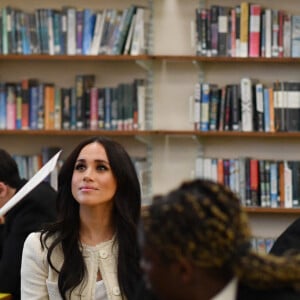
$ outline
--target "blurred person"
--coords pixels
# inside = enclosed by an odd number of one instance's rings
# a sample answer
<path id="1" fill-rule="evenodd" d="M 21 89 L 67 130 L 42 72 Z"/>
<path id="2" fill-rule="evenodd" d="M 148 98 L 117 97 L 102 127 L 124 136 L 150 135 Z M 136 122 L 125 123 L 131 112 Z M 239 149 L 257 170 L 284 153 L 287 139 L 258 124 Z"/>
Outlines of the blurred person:
<path id="1" fill-rule="evenodd" d="M 206 180 L 197 179 L 189 182 L 185 182 L 176 189 L 163 196 L 158 196 L 154 198 L 153 204 L 143 210 L 141 223 L 139 227 L 139 242 L 142 254 L 141 265 L 144 274 L 146 289 L 141 287 L 137 293 L 136 299 L 184 300 L 208 299 L 219 300 L 245 300 L 249 299 L 258 300 L 278 299 L 283 300 L 300 299 L 300 295 L 297 291 L 300 285 L 300 256 L 277 257 L 272 255 L 259 255 L 251 249 L 251 235 L 246 214 L 243 210 L 237 197 L 228 187 Z"/>
<path id="2" fill-rule="evenodd" d="M 41 229 L 43 224 L 55 220 L 56 216 L 56 192 L 48 183 L 42 182 L 30 192 L 19 202 L 8 211 L 5 216 L 1 216 L 0 221 L 0 292 L 12 294 L 14 300 L 20 299 L 20 276 L 22 252 L 24 241 L 30 233 Z M 20 178 L 17 164 L 11 155 L 3 149 L 0 149 L 0 207 L 2 208 L 28 181 Z"/>
<path id="3" fill-rule="evenodd" d="M 298 218 L 283 231 L 275 241 L 270 251 L 270 253 L 274 254 L 279 256 L 289 252 L 299 252 L 300 254 L 300 218 Z"/>

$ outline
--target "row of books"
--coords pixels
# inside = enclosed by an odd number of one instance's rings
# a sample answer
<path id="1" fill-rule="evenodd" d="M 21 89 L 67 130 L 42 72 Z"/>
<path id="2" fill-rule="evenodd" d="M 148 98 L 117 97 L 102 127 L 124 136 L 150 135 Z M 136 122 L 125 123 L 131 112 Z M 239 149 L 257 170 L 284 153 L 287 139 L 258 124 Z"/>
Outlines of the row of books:
<path id="1" fill-rule="evenodd" d="M 15 154 L 12 155 L 15 160 L 16 161 L 21 178 L 30 179 L 41 167 L 62 148 L 54 146 L 50 146 L 48 147 L 42 147 L 41 152 L 36 154 L 31 155 Z M 149 183 L 149 177 L 150 173 L 148 163 L 145 157 L 136 156 L 132 156 L 131 158 L 136 170 L 141 187 L 142 197 L 149 198 L 147 187 Z M 57 182 L 59 170 L 63 163 L 63 159 L 60 159 L 55 169 L 51 173 L 44 181 L 50 183 L 53 188 L 57 189 Z"/>
<path id="2" fill-rule="evenodd" d="M 141 130 L 145 129 L 145 79 L 136 79 L 130 83 L 121 83 L 114 87 L 95 87 L 95 76 L 91 74 L 85 75 L 76 75 L 75 86 L 68 88 L 61 88 L 56 86 L 52 83 L 45 83 L 35 79 L 28 79 L 15 83 L 0 83 L 0 129 L 6 129 L 10 130 L 19 129 L 44 129 L 48 130 L 57 129 L 74 130 L 72 129 L 111 130 Z"/>
<path id="3" fill-rule="evenodd" d="M 261 5 L 247 2 L 240 2 L 242 3 L 234 7 L 230 7 L 222 5 L 212 5 L 208 8 L 200 8 L 196 9 L 196 55 L 209 56 L 254 57 L 300 57 L 300 15 L 295 15 L 281 10 L 262 7 Z"/>
<path id="4" fill-rule="evenodd" d="M 238 194 L 243 206 L 266 207 L 270 207 L 274 208 L 279 207 L 291 208 L 300 206 L 300 161 L 292 160 L 267 160 L 245 157 L 233 159 L 215 158 L 203 157 L 197 157 L 195 164 L 195 176 L 199 178 L 207 178 L 226 185 L 233 191 Z"/>
<path id="5" fill-rule="evenodd" d="M 252 249 L 256 252 L 261 254 L 265 254 L 269 253 L 276 239 L 271 237 L 267 238 L 265 237 L 261 237 L 255 236 L 251 238 Z"/>
<path id="6" fill-rule="evenodd" d="M 300 82 L 283 81 L 274 82 L 272 86 L 267 86 L 260 81 L 249 78 L 242 78 L 239 83 L 231 84 L 221 87 L 216 84 L 208 83 L 199 83 L 195 84 L 194 95 L 194 126 L 195 130 L 208 131 L 242 131 L 246 132 L 257 131 L 264 132 L 287 131 L 300 131 Z"/>
<path id="7" fill-rule="evenodd" d="M 59 9 L 45 8 L 37 9 L 33 12 L 26 12 L 22 10 L 8 6 L 2 8 L 0 14 L 0 54 L 23 54 L 74 55 L 88 55 L 109 54 L 113 55 L 128 54 L 134 55 L 145 54 L 147 51 L 146 39 L 147 31 L 147 8 L 131 4 L 132 5 L 123 10 L 111 9 L 95 10 L 87 8 L 83 9 L 79 9 L 74 7 L 63 7 Z"/>
<path id="8" fill-rule="evenodd" d="M 59 151 L 62 149 L 57 146 L 53 146 L 49 147 L 45 146 L 46 147 L 42 147 L 40 153 L 32 155 L 25 155 L 13 154 L 12 156 L 16 162 L 18 167 L 20 177 L 28 180 L 46 163 Z M 57 178 L 59 170 L 63 162 L 60 158 L 56 167 L 44 181 L 50 183 L 53 188 L 57 190 Z"/>

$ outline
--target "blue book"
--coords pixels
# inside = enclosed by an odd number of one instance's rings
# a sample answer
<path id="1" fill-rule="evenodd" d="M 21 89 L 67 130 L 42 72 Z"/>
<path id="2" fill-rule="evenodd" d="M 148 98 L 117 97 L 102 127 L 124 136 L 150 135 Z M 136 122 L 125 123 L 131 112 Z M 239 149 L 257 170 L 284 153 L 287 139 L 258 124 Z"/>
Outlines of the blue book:
<path id="1" fill-rule="evenodd" d="M 270 193 L 271 207 L 276 207 L 280 206 L 278 204 L 278 166 L 276 161 L 272 161 L 270 164 Z"/>
<path id="2" fill-rule="evenodd" d="M 83 14 L 83 30 L 82 49 L 82 53 L 83 55 L 87 55 L 90 54 L 90 51 L 92 39 L 92 35 L 93 31 L 92 32 L 93 22 L 93 13 L 91 9 L 84 9 Z"/>
<path id="3" fill-rule="evenodd" d="M 33 130 L 38 129 L 38 101 L 39 89 L 37 84 L 29 87 L 29 128 Z"/>
<path id="4" fill-rule="evenodd" d="M 264 91 L 264 97 L 263 95 L 264 103 L 264 128 L 265 132 L 270 132 L 270 105 L 269 92 L 268 88 L 264 88 L 263 93 Z"/>
<path id="5" fill-rule="evenodd" d="M 0 129 L 6 129 L 6 98 L 5 87 L 5 83 L 0 83 Z"/>

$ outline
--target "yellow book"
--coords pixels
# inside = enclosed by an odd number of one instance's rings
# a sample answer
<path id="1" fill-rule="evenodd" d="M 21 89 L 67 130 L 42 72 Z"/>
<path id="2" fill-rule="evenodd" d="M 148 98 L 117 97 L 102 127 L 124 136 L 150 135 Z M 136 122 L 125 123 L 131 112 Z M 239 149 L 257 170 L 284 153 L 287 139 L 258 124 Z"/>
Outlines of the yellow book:
<path id="1" fill-rule="evenodd" d="M 240 26 L 240 56 L 243 57 L 248 57 L 248 47 L 249 25 L 249 3 L 245 2 L 242 2 L 240 6 L 241 7 Z"/>

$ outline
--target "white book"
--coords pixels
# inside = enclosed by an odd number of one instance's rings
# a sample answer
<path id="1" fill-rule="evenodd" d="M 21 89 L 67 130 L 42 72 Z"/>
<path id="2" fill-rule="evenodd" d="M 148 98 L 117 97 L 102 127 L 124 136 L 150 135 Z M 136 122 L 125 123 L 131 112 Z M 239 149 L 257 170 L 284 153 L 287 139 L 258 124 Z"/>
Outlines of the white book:
<path id="1" fill-rule="evenodd" d="M 76 9 L 74 8 L 68 8 L 67 11 L 67 55 L 76 55 Z"/>
<path id="2" fill-rule="evenodd" d="M 52 9 L 47 9 L 47 15 L 48 39 L 48 46 L 49 50 L 48 54 L 50 55 L 54 55 L 55 54 L 54 47 L 54 39 L 53 22 L 53 13 Z"/>
<path id="3" fill-rule="evenodd" d="M 123 53 L 124 54 L 129 54 L 131 51 L 132 40 L 133 34 L 134 29 L 136 21 L 136 16 L 135 14 L 132 18 L 132 19 L 129 30 L 126 41 L 125 47 Z"/>
<path id="4" fill-rule="evenodd" d="M 208 157 L 204 158 L 203 167 L 203 176 L 201 176 L 205 179 L 211 179 L 212 175 L 211 176 L 212 170 L 212 158 L 206 158 Z"/>
<path id="5" fill-rule="evenodd" d="M 141 7 L 138 7 L 136 13 L 135 25 L 134 27 L 132 39 L 132 43 L 130 51 L 131 56 L 132 55 L 139 55 L 144 53 L 144 11 L 145 9 Z"/>
<path id="6" fill-rule="evenodd" d="M 252 80 L 249 78 L 242 78 L 241 81 L 241 105 L 242 117 L 241 115 L 242 123 L 242 131 L 249 132 L 249 131 L 253 131 L 253 112 L 252 91 Z"/>
<path id="7" fill-rule="evenodd" d="M 266 9 L 265 12 L 265 57 L 271 57 L 272 55 L 272 10 L 270 9 Z"/>
<path id="8" fill-rule="evenodd" d="M 91 45 L 90 54 L 91 55 L 98 55 L 99 45 L 100 45 L 101 33 L 103 26 L 103 13 L 101 12 L 97 12 L 96 15 L 96 19 L 95 24 L 93 37 Z"/>
<path id="9" fill-rule="evenodd" d="M 204 162 L 204 158 L 200 156 L 196 158 L 195 163 L 195 178 L 203 178 Z"/>
<path id="10" fill-rule="evenodd" d="M 287 161 L 284 161 L 284 204 L 285 208 L 291 208 L 293 207 L 292 200 L 292 170 L 289 168 L 288 163 Z"/>
<path id="11" fill-rule="evenodd" d="M 218 178 L 218 160 L 216 158 L 212 158 L 211 161 L 211 175 L 210 179 L 215 182 L 217 182 Z"/>
<path id="12" fill-rule="evenodd" d="M 283 45 L 284 57 L 291 57 L 291 15 L 287 13 L 286 12 L 284 16 L 283 31 Z"/>
<path id="13" fill-rule="evenodd" d="M 146 112 L 145 114 L 146 108 L 146 87 L 144 82 L 142 82 L 138 84 L 137 89 L 137 96 L 138 114 L 138 129 L 141 130 L 145 130 L 146 128 Z"/>
<path id="14" fill-rule="evenodd" d="M 200 129 L 201 105 L 201 85 L 200 83 L 196 83 L 194 89 L 194 126 L 195 130 L 199 130 Z"/>

